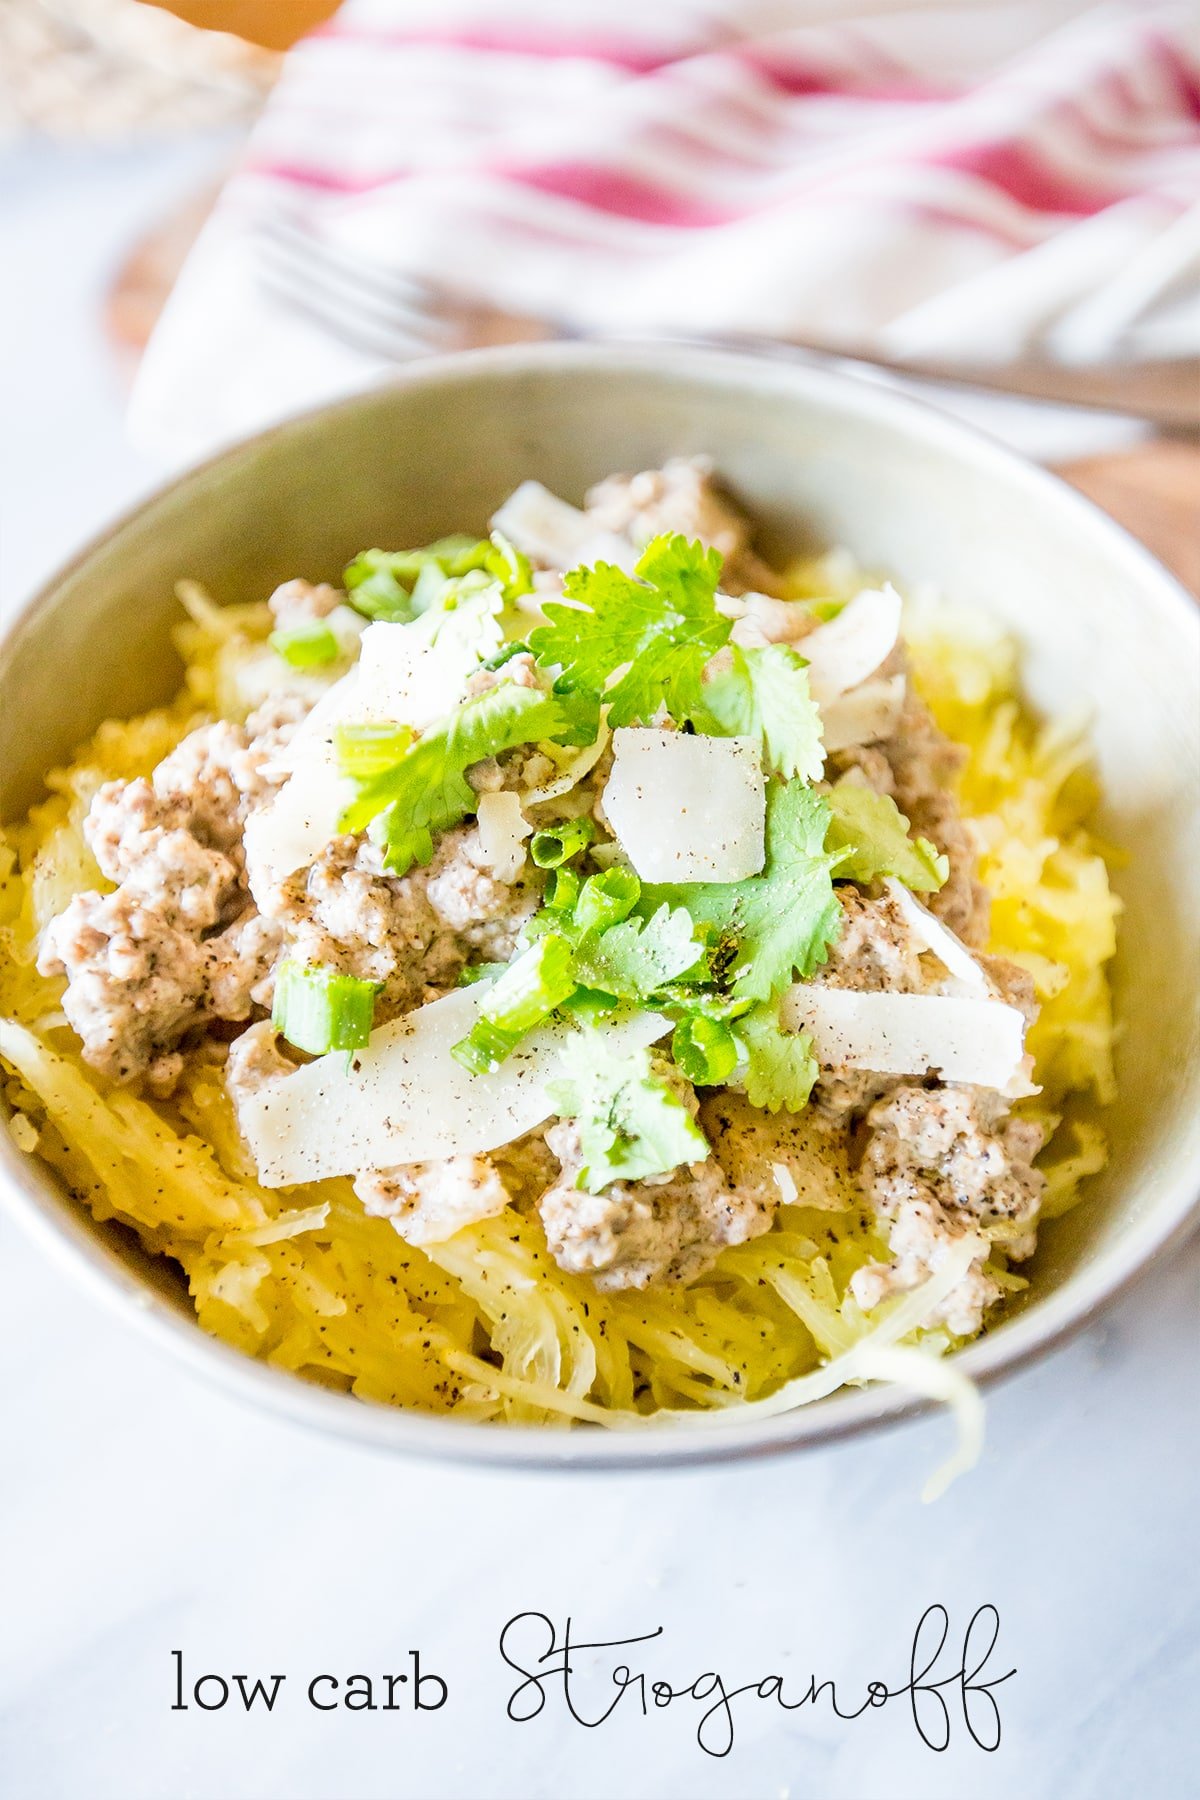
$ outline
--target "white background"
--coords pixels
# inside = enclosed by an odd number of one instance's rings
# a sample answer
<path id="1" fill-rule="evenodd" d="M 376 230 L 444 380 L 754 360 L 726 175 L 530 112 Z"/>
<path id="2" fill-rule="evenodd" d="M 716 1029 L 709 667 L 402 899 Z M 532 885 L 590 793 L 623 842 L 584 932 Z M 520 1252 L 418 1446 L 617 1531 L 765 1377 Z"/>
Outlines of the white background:
<path id="1" fill-rule="evenodd" d="M 634 1800 L 961 1800 L 962 1795 L 1038 1800 L 1179 1800 L 1194 1793 L 1200 1743 L 1196 1440 L 1200 1411 L 1199 1246 L 1193 1242 L 1075 1343 L 990 1396 L 984 1464 L 933 1508 L 920 1504 L 921 1483 L 947 1446 L 944 1419 L 801 1458 L 664 1478 L 510 1477 L 398 1462 L 322 1440 L 243 1409 L 195 1381 L 84 1295 L 0 1217 L 0 1791 L 7 1800 L 377 1800 L 585 1800 L 619 1794 Z M 87 534 L 157 477 L 122 441 L 123 391 L 98 323 L 103 289 L 133 235 L 220 163 L 220 144 L 167 150 L 9 152 L 0 193 L 5 275 L 0 290 L 4 399 L 0 592 L 8 610 Z M 588 1732 L 569 1720 L 556 1693 L 533 1724 L 504 1718 L 516 1677 L 499 1659 L 496 1636 L 511 1614 L 540 1609 L 592 1640 L 664 1632 L 625 1654 L 633 1668 L 681 1687 L 712 1668 L 732 1687 L 776 1672 L 802 1694 L 812 1674 L 838 1679 L 843 1705 L 858 1704 L 867 1680 L 903 1681 L 916 1619 L 935 1601 L 947 1605 L 956 1635 L 981 1603 L 998 1606 L 1002 1633 L 991 1673 L 1018 1672 L 999 1692 L 1004 1740 L 994 1756 L 975 1749 L 955 1715 L 951 1750 L 938 1756 L 920 1743 L 902 1700 L 844 1724 L 824 1704 L 784 1714 L 750 1697 L 737 1701 L 734 1749 L 718 1761 L 695 1745 L 700 1706 L 686 1699 L 643 1719 L 631 1690 L 608 1724 Z M 402 1673 L 412 1648 L 450 1683 L 450 1702 L 436 1714 L 313 1712 L 303 1690 L 313 1674 Z M 208 1672 L 287 1675 L 273 1714 L 171 1712 L 175 1648 L 192 1678 Z"/>

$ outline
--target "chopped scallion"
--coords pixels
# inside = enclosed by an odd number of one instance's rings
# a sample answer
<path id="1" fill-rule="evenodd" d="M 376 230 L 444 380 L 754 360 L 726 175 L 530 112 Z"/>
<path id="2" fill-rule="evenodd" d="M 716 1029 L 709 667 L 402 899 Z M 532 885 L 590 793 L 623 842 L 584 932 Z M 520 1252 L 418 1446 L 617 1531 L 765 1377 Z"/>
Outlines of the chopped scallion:
<path id="1" fill-rule="evenodd" d="M 271 647 L 290 666 L 300 670 L 324 666 L 336 660 L 341 652 L 338 640 L 331 626 L 324 619 L 279 629 L 271 633 L 268 641 Z"/>
<path id="2" fill-rule="evenodd" d="M 536 866 L 544 869 L 555 870 L 579 854 L 594 838 L 594 824 L 590 817 L 583 816 L 540 830 L 534 834 L 531 843 L 531 855 Z"/>
<path id="3" fill-rule="evenodd" d="M 583 884 L 574 912 L 575 926 L 580 934 L 596 930 L 603 930 L 629 916 L 640 898 L 641 884 L 635 873 L 622 867 L 614 867 L 602 873 L 590 876 Z"/>
<path id="4" fill-rule="evenodd" d="M 412 727 L 386 722 L 352 722 L 335 725 L 334 744 L 339 773 L 358 781 L 370 780 L 392 768 L 405 755 L 413 740 Z"/>
<path id="5" fill-rule="evenodd" d="M 491 656 L 482 663 L 482 668 L 493 672 L 497 671 L 519 654 L 529 654 L 529 646 L 525 640 L 516 640 L 504 644 Z"/>
<path id="6" fill-rule="evenodd" d="M 456 1059 L 475 1074 L 484 1074 L 497 1069 L 525 1034 L 544 1021 L 576 988 L 571 947 L 560 934 L 548 933 L 517 957 L 499 977 L 471 1033 L 452 1048 Z"/>
<path id="7" fill-rule="evenodd" d="M 326 966 L 309 966 L 286 960 L 277 971 L 272 1019 L 276 1027 L 292 1046 L 317 1056 L 336 1050 L 350 1051 L 364 1047 L 369 1041 L 378 984 L 351 977 Z"/>
<path id="8" fill-rule="evenodd" d="M 467 594 L 473 586 L 498 582 L 508 600 L 530 591 L 532 579 L 528 561 L 497 533 L 490 540 L 458 535 L 446 537 L 424 547 L 394 553 L 375 549 L 361 552 L 345 569 L 344 580 L 350 604 L 370 619 L 388 622 L 408 622 L 447 599 L 447 589 Z"/>
<path id="9" fill-rule="evenodd" d="M 532 591 L 533 586 L 531 565 L 529 560 L 501 531 L 493 530 L 490 541 L 492 548 L 484 563 L 487 568 L 503 585 L 506 600 L 513 600 Z"/>
<path id="10" fill-rule="evenodd" d="M 385 622 L 409 622 L 413 616 L 409 590 L 402 585 L 393 566 L 395 560 L 386 551 L 368 550 L 357 555 L 344 571 L 343 579 L 349 603 L 361 614 L 374 621 Z"/>
<path id="11" fill-rule="evenodd" d="M 563 865 L 551 871 L 544 897 L 545 908 L 557 912 L 571 912 L 578 899 L 582 885 L 580 875 L 569 866 Z"/>

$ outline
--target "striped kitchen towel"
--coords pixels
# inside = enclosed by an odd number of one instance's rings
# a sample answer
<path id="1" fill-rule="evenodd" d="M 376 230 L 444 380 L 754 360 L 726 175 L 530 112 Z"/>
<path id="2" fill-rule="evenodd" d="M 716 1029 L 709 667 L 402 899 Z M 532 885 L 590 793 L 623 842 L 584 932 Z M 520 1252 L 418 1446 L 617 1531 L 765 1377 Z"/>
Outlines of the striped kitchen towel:
<path id="1" fill-rule="evenodd" d="M 377 378 L 381 360 L 327 330 L 261 283 L 255 224 L 284 214 L 370 266 L 405 273 L 475 303 L 587 333 L 762 334 L 894 359 L 996 367 L 1021 356 L 1072 364 L 1192 356 L 1200 352 L 1200 20 L 1192 0 L 874 0 L 352 0 L 288 56 L 280 81 L 174 293 L 144 363 L 134 400 L 135 434 L 179 456 L 199 451 L 271 419 Z"/>

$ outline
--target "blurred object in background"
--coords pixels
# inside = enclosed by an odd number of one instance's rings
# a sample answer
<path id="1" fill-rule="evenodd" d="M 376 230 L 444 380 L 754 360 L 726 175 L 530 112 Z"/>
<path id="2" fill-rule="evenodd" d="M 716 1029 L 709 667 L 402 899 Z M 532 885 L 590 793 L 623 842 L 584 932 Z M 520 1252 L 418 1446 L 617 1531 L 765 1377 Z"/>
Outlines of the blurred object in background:
<path id="1" fill-rule="evenodd" d="M 284 50 L 336 11 L 340 0 L 146 0 L 147 4 L 162 7 L 195 25 L 206 29 L 235 33 L 247 40 L 275 50 Z"/>
<path id="2" fill-rule="evenodd" d="M 570 0 L 352 0 L 291 52 L 245 157 L 189 260 L 144 362 L 132 416 L 141 439 L 175 455 L 193 454 L 274 418 L 379 378 L 396 356 L 460 339 L 462 320 L 484 314 L 532 331 L 780 340 L 920 370 L 973 374 L 1015 391 L 1052 391 L 1153 413 L 1158 406 L 1194 414 L 1200 340 L 1200 19 L 1191 0 L 892 0 Z"/>
<path id="3" fill-rule="evenodd" d="M 166 300 L 218 196 L 219 185 L 209 184 L 187 201 L 173 209 L 147 233 L 126 256 L 105 297 L 104 324 L 109 339 L 117 351 L 125 374 L 130 380 L 162 312 Z"/>
<path id="4" fill-rule="evenodd" d="M 1059 471 L 1086 495 L 1136 535 L 1200 598 L 1200 448 L 1175 441 L 1144 445 L 1133 454 L 1103 456 L 1076 461 Z"/>
<path id="5" fill-rule="evenodd" d="M 248 120 L 256 113 L 278 69 L 278 57 L 226 33 L 206 33 L 138 0 L 0 0 L 0 137 L 33 130 L 62 137 L 118 140 L 149 132 L 182 132 Z"/>

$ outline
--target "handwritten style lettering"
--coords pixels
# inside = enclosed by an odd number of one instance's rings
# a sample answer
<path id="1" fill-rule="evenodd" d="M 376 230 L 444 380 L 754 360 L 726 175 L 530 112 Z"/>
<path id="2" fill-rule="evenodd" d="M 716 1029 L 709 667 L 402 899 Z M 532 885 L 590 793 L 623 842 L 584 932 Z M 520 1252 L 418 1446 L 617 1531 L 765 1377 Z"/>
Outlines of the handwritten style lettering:
<path id="1" fill-rule="evenodd" d="M 766 1701 L 787 1712 L 825 1703 L 837 1718 L 850 1722 L 894 1700 L 907 1698 L 916 1733 L 933 1752 L 948 1748 L 959 1716 L 969 1737 L 982 1751 L 995 1752 L 1001 1741 L 1000 1713 L 994 1690 L 1016 1673 L 1015 1669 L 983 1679 L 999 1642 L 999 1617 L 994 1605 L 983 1605 L 970 1617 L 959 1654 L 949 1654 L 950 1620 L 946 1607 L 936 1604 L 927 1608 L 914 1631 L 906 1679 L 895 1685 L 873 1678 L 850 1697 L 831 1679 L 811 1675 L 805 1688 L 774 1673 L 732 1685 L 716 1670 L 707 1670 L 679 1684 L 634 1668 L 631 1660 L 613 1661 L 599 1691 L 584 1669 L 604 1654 L 655 1643 L 663 1637 L 662 1628 L 622 1638 L 594 1639 L 577 1636 L 569 1616 L 561 1628 L 545 1613 L 529 1611 L 513 1616 L 500 1632 L 499 1649 L 504 1663 L 522 1678 L 509 1695 L 506 1716 L 515 1723 L 526 1723 L 540 1716 L 554 1697 L 560 1699 L 572 1719 L 587 1730 L 601 1727 L 623 1703 L 643 1714 L 688 1700 L 703 1707 L 695 1727 L 696 1743 L 709 1757 L 725 1758 L 735 1746 L 735 1702 Z"/>

